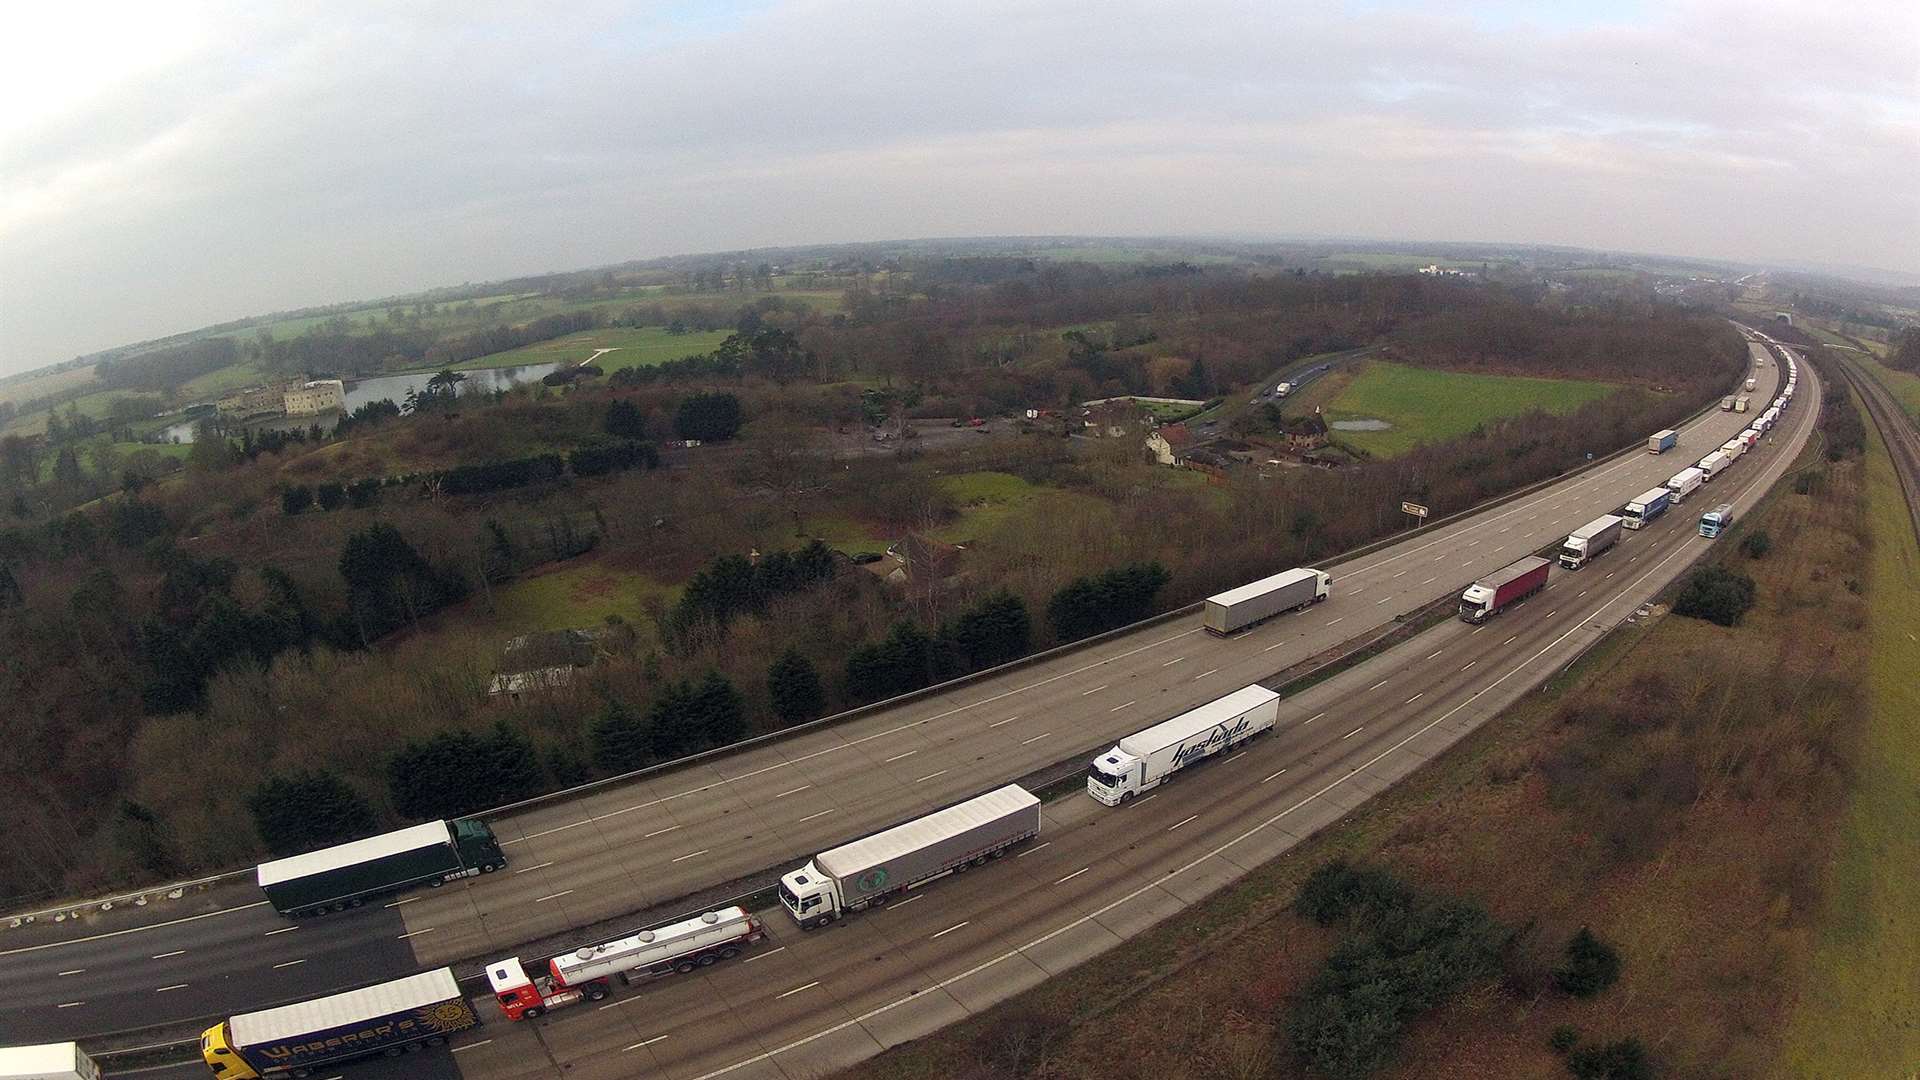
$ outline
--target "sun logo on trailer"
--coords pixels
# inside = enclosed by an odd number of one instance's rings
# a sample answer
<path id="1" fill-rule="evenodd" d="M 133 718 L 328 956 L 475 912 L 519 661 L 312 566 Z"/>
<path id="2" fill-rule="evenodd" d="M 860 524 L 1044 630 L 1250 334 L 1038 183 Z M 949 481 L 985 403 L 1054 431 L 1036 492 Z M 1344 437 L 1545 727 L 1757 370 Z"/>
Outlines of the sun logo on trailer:
<path id="1" fill-rule="evenodd" d="M 435 1031 L 445 1033 L 455 1032 L 463 1030 L 472 1025 L 472 1017 L 463 1000 L 442 1003 L 421 1011 L 419 1018 L 421 1023 Z"/>
<path id="2" fill-rule="evenodd" d="M 871 870 L 857 879 L 857 884 L 862 892 L 871 892 L 885 887 L 889 879 L 889 874 L 886 868 L 882 867 Z"/>

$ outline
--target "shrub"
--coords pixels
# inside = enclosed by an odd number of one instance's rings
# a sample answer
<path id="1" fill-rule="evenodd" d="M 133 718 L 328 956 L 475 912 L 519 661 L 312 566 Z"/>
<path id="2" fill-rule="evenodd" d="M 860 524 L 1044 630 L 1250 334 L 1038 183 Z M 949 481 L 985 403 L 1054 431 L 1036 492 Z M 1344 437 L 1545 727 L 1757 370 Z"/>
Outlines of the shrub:
<path id="1" fill-rule="evenodd" d="M 1739 550 L 1750 559 L 1758 559 L 1767 555 L 1771 548 L 1771 538 L 1764 530 L 1757 530 L 1744 536 L 1739 544 Z"/>
<path id="2" fill-rule="evenodd" d="M 1607 1044 L 1585 1047 L 1575 1050 L 1569 1055 L 1566 1062 L 1568 1071 L 1579 1080 L 1651 1080 L 1653 1073 L 1652 1065 L 1643 1046 L 1635 1039 L 1630 1038 Z"/>
<path id="3" fill-rule="evenodd" d="M 591 754 L 595 766 L 609 774 L 623 773 L 643 767 L 651 761 L 651 743 L 647 723 L 623 703 L 616 701 L 608 704 L 593 722 L 590 731 Z"/>
<path id="4" fill-rule="evenodd" d="M 317 485 L 315 489 L 315 498 L 318 505 L 323 511 L 333 511 L 343 504 L 345 497 L 345 488 L 343 484 L 338 482 L 329 482 Z"/>
<path id="5" fill-rule="evenodd" d="M 1063 643 L 1100 633 L 1143 619 L 1152 612 L 1154 600 L 1171 576 L 1158 562 L 1127 565 L 1095 576 L 1078 578 L 1059 590 L 1049 602 L 1048 616 L 1059 641 Z"/>
<path id="6" fill-rule="evenodd" d="M 1318 867 L 1303 884 L 1293 904 L 1294 913 L 1327 927 L 1367 907 L 1384 910 L 1404 906 L 1411 902 L 1412 891 L 1386 870 L 1374 867 L 1355 867 L 1342 860 L 1335 860 Z"/>
<path id="7" fill-rule="evenodd" d="M 1552 1050 L 1562 1055 L 1566 1055 L 1577 1045 L 1579 1037 L 1579 1029 L 1571 1025 L 1559 1025 L 1554 1028 L 1549 1038 L 1549 1045 Z"/>
<path id="8" fill-rule="evenodd" d="M 281 493 L 281 504 L 283 513 L 290 516 L 299 514 L 308 509 L 313 503 L 313 490 L 305 485 L 294 485 L 283 489 Z"/>
<path id="9" fill-rule="evenodd" d="M 1029 651 L 1031 622 L 1023 599 L 1004 588 L 983 599 L 964 612 L 949 626 L 942 628 L 941 638 L 951 656 L 951 675 L 966 674 L 1016 659 Z"/>
<path id="10" fill-rule="evenodd" d="M 269 852 L 278 857 L 296 854 L 351 840 L 373 832 L 377 823 L 371 804 L 362 794 L 337 775 L 327 770 L 301 771 L 272 776 L 257 786 L 247 801 L 258 833 Z"/>
<path id="11" fill-rule="evenodd" d="M 1755 584 L 1751 578 L 1716 564 L 1703 567 L 1692 574 L 1676 599 L 1673 610 L 1678 614 L 1706 620 L 1727 627 L 1736 626 L 1755 602 Z"/>
<path id="12" fill-rule="evenodd" d="M 646 438 L 646 418 L 641 409 L 631 402 L 623 399 L 610 402 L 602 427 L 607 434 L 621 440 L 640 440 Z"/>
<path id="13" fill-rule="evenodd" d="M 1554 971 L 1555 984 L 1564 992 L 1576 998 L 1590 998 L 1611 986 L 1619 977 L 1621 962 L 1617 951 L 1599 939 L 1586 927 L 1581 927 L 1565 946 L 1563 964 Z"/>
<path id="14" fill-rule="evenodd" d="M 845 673 L 846 693 L 849 700 L 864 703 L 905 694 L 929 685 L 934 681 L 932 640 L 917 624 L 903 620 L 895 625 L 887 638 L 880 642 L 855 648 L 848 656 Z"/>

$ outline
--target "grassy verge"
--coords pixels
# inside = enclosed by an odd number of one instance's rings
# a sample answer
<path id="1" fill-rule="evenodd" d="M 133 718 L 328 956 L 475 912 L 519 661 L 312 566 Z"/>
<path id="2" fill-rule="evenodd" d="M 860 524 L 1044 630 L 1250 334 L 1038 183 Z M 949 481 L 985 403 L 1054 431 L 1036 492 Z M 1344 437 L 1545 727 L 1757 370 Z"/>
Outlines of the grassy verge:
<path id="1" fill-rule="evenodd" d="M 1817 919 L 1809 977 L 1787 1029 L 1780 1076 L 1908 1076 L 1920 1059 L 1920 917 L 1912 901 L 1913 883 L 1920 878 L 1920 775 L 1920 687 L 1920 603 L 1920 557 L 1893 468 L 1876 429 L 1869 427 L 1871 452 L 1867 472 L 1868 505 L 1874 540 L 1869 573 L 1868 631 L 1872 642 L 1869 664 L 1870 722 L 1855 756 L 1851 800 L 1841 821 L 1836 856 L 1826 870 L 1825 897 Z"/>
<path id="2" fill-rule="evenodd" d="M 1326 419 L 1330 422 L 1376 419 L 1393 425 L 1388 431 L 1339 431 L 1340 438 L 1377 456 L 1389 457 L 1412 449 L 1416 444 L 1459 436 L 1484 422 L 1538 409 L 1561 415 L 1618 390 L 1617 384 L 1589 381 L 1543 379 L 1442 371 L 1385 362 L 1372 362 L 1327 406 Z"/>
<path id="3" fill-rule="evenodd" d="M 1113 951 L 982 1014 L 859 1066 L 861 1080 L 958 1076 L 1298 1076 L 1283 1030 L 1288 1010 L 1334 939 L 1287 909 L 1303 877 L 1331 857 L 1374 861 L 1422 888 L 1474 900 L 1518 933 L 1502 980 L 1478 986 L 1418 1023 L 1386 1076 L 1565 1076 L 1547 1038 L 1559 1025 L 1576 1025 L 1588 1042 L 1636 1036 L 1651 1048 L 1664 1076 L 1764 1076 L 1778 1059 L 1784 1022 L 1806 974 L 1823 873 L 1845 805 L 1848 746 L 1864 724 L 1863 672 L 1844 661 L 1868 648 L 1866 602 L 1843 584 L 1857 575 L 1866 548 L 1860 465 L 1824 466 L 1823 483 L 1804 496 L 1782 484 L 1745 521 L 1775 537 L 1766 559 L 1741 557 L 1731 536 L 1712 555 L 1756 579 L 1760 603 L 1736 629 L 1666 615 L 1613 633 L 1572 666 L 1417 773 L 1278 860 Z M 1559 995 L 1547 975 L 1570 933 L 1585 924 L 1625 954 L 1623 982 L 1591 1003 Z M 1905 828 L 1909 812 L 1881 821 L 1880 828 Z M 1878 1075 L 1839 1067 L 1812 1075 Z"/>

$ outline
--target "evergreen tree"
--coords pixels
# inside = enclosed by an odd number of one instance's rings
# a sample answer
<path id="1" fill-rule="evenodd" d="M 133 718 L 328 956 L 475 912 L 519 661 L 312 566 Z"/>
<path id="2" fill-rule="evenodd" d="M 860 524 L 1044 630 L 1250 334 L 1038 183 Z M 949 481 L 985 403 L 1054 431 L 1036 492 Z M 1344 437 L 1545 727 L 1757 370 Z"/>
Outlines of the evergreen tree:
<path id="1" fill-rule="evenodd" d="M 682 400 L 676 412 L 675 429 L 680 438 L 711 442 L 724 441 L 733 437 L 743 423 L 743 416 L 739 399 L 731 393 L 718 392 L 714 393 L 696 393 Z"/>
<path id="2" fill-rule="evenodd" d="M 824 691 L 820 677 L 812 662 L 795 648 L 789 648 L 770 667 L 768 673 L 768 691 L 774 713 L 786 725 L 798 724 L 818 718 L 824 709 Z"/>
<path id="3" fill-rule="evenodd" d="M 697 740 L 693 752 L 724 746 L 740 740 L 747 732 L 744 698 L 732 683 L 717 671 L 710 671 L 695 690 L 690 704 L 693 719 L 691 727 Z"/>
<path id="4" fill-rule="evenodd" d="M 643 767 L 652 760 L 652 740 L 647 721 L 621 702 L 613 700 L 603 709 L 590 728 L 590 740 L 593 763 L 604 773 L 619 774 Z"/>
<path id="5" fill-rule="evenodd" d="M 1579 999 L 1593 997 L 1613 984 L 1619 978 L 1621 961 L 1617 951 L 1599 939 L 1586 927 L 1582 927 L 1569 941 L 1564 950 L 1564 962 L 1554 973 L 1555 984 L 1564 992 Z"/>
<path id="6" fill-rule="evenodd" d="M 630 401 L 616 398 L 609 406 L 602 427 L 607 434 L 620 439 L 641 440 L 646 438 L 646 418 L 641 409 Z"/>
<path id="7" fill-rule="evenodd" d="M 373 832 L 377 822 L 371 805 L 364 796 L 336 774 L 325 770 L 298 770 L 287 774 L 271 776 L 255 788 L 248 800 L 257 831 L 269 852 L 279 858 L 355 839 Z"/>
<path id="8" fill-rule="evenodd" d="M 695 693 L 691 685 L 682 679 L 665 684 L 649 704 L 646 721 L 649 752 L 655 760 L 668 760 L 682 756 L 698 748 L 699 738 L 693 713 Z"/>

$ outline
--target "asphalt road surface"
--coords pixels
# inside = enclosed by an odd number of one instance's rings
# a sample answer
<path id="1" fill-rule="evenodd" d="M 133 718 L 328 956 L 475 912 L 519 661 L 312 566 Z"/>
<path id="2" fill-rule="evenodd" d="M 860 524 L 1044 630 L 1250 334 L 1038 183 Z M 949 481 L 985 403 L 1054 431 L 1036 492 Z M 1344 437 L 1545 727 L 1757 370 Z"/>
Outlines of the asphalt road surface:
<path id="1" fill-rule="evenodd" d="M 56 927 L 41 923 L 0 937 L 0 1011 L 20 1041 L 80 1037 L 265 1007 L 445 963 L 514 952 L 521 943 L 651 907 L 768 867 L 795 865 L 812 853 L 1068 758 L 1098 752 L 1120 736 L 1362 636 L 1615 508 L 1718 446 L 1753 417 L 1714 412 L 1683 430 L 1680 449 L 1663 455 L 1632 454 L 1533 495 L 1335 568 L 1332 600 L 1225 640 L 1204 633 L 1196 616 L 1148 627 L 1075 652 L 785 741 L 495 821 L 513 865 L 503 874 L 403 897 L 392 906 L 295 924 L 274 915 L 245 884 L 135 911 L 121 910 Z M 1669 518 L 1688 518 L 1757 471 L 1750 454 Z M 1813 398 L 1802 394 L 1777 433 L 1803 422 Z M 1630 562 L 1656 528 L 1629 535 L 1620 552 Z M 1764 388 L 1780 377 L 1780 365 L 1758 370 Z"/>

